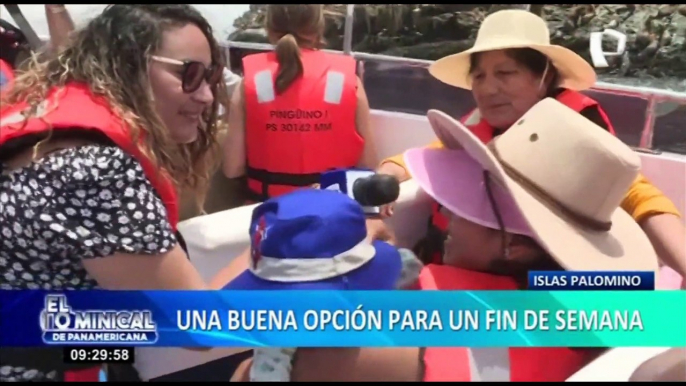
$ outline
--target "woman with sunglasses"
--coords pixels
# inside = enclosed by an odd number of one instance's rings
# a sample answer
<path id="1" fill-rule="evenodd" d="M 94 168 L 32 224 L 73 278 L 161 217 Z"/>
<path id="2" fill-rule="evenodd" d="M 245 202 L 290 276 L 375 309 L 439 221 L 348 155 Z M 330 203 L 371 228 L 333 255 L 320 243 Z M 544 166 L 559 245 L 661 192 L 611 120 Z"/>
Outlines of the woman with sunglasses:
<path id="1" fill-rule="evenodd" d="M 228 118 L 229 130 L 224 147 L 224 173 L 229 179 L 246 175 L 249 193 L 253 201 L 259 201 L 303 187 L 319 183 L 320 173 L 332 168 L 375 167 L 376 158 L 369 125 L 369 106 L 363 86 L 356 74 L 356 61 L 348 56 L 329 54 L 319 50 L 325 25 L 323 4 L 299 5 L 267 5 L 266 28 L 270 40 L 275 46 L 275 52 L 248 55 L 243 59 L 244 81 L 233 94 Z"/>
<path id="2" fill-rule="evenodd" d="M 0 273 L 2 289 L 205 289 L 206 284 L 189 260 L 175 235 L 178 215 L 177 189 L 195 190 L 200 197 L 207 183 L 214 155 L 218 101 L 223 66 L 221 54 L 208 23 L 195 8 L 186 5 L 143 4 L 139 5 L 111 5 L 75 34 L 63 49 L 39 62 L 32 62 L 2 101 L 0 113 Z M 2 348 L 0 381 L 25 380 L 41 381 L 98 380 L 97 370 L 65 368 L 59 349 L 17 350 Z"/>

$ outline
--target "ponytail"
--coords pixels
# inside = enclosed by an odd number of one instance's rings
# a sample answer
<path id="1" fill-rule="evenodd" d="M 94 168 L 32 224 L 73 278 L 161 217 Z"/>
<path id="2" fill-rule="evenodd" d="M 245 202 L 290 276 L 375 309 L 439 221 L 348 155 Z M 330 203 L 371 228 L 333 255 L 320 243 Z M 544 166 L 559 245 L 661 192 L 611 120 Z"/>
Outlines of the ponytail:
<path id="1" fill-rule="evenodd" d="M 285 34 L 277 43 L 275 49 L 276 57 L 279 64 L 279 68 L 276 76 L 275 83 L 277 94 L 283 93 L 292 83 L 295 79 L 303 74 L 303 65 L 300 56 L 300 50 L 296 38 L 291 34 Z"/>

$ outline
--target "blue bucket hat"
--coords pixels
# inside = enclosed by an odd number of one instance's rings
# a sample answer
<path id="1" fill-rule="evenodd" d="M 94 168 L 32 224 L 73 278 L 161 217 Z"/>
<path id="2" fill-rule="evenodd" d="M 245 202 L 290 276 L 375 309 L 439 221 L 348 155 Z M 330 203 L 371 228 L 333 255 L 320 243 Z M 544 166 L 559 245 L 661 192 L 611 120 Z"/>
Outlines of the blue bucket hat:
<path id="1" fill-rule="evenodd" d="M 249 268 L 223 288 L 231 290 L 393 290 L 401 276 L 402 263 L 400 254 L 396 248 L 384 242 L 367 240 L 366 219 L 362 208 L 356 201 L 339 192 L 305 188 L 268 200 L 254 209 L 249 232 L 251 239 L 251 262 Z"/>

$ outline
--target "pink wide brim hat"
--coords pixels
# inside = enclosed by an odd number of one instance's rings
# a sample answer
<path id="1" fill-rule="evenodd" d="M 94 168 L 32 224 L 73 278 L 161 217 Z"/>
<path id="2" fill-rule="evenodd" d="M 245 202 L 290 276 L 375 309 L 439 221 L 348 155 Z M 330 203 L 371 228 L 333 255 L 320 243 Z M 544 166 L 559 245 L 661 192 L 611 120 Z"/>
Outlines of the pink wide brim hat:
<path id="1" fill-rule="evenodd" d="M 665 266 L 660 269 L 660 271 L 656 285 L 656 289 L 669 290 L 678 290 L 684 286 L 684 278 L 671 268 Z"/>
<path id="2" fill-rule="evenodd" d="M 446 151 L 441 149 L 411 149 L 406 154 L 406 163 L 413 177 L 425 191 L 445 208 L 456 215 L 469 221 L 493 229 L 500 228 L 486 190 L 482 166 L 465 151 L 461 150 Z M 504 222 L 507 232 L 525 235 L 530 237 L 534 236 L 512 197 L 498 183 L 491 183 L 490 187 L 494 197 L 497 208 Z"/>

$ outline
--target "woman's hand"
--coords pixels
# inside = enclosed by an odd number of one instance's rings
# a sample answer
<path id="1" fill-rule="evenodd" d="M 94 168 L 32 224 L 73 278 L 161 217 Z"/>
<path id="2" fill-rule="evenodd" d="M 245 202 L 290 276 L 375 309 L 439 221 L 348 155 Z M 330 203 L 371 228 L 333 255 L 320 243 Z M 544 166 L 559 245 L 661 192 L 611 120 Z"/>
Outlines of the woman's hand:
<path id="1" fill-rule="evenodd" d="M 393 245 L 396 241 L 395 236 L 391 230 L 386 225 L 381 219 L 367 219 L 366 222 L 368 237 L 372 240 L 376 240 L 385 241 Z M 381 218 L 387 218 L 393 215 L 393 211 L 395 203 L 391 203 L 381 207 Z M 310 186 L 311 188 L 320 189 L 320 184 L 317 183 Z"/>
<path id="2" fill-rule="evenodd" d="M 401 183 L 409 179 L 409 175 L 407 173 L 404 168 L 392 162 L 384 162 L 377 168 L 376 173 L 381 174 L 385 174 L 393 176 Z M 382 206 L 380 214 L 382 218 L 388 218 L 394 215 L 395 202 Z"/>
<path id="3" fill-rule="evenodd" d="M 392 203 L 384 205 L 380 208 L 380 214 L 381 218 L 388 218 L 392 216 L 393 216 L 394 212 L 395 202 Z"/>
<path id="4" fill-rule="evenodd" d="M 395 235 L 381 219 L 367 219 L 366 223 L 367 231 L 367 237 L 373 241 L 379 240 L 380 241 L 384 241 L 390 244 L 395 245 L 396 241 Z"/>

